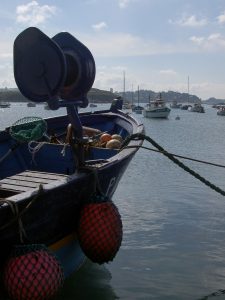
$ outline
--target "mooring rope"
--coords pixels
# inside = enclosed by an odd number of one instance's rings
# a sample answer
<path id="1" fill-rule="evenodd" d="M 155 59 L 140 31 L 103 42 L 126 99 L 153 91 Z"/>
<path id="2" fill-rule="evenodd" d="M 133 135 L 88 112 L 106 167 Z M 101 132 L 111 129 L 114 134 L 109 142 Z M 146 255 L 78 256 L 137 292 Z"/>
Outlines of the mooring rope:
<path id="1" fill-rule="evenodd" d="M 24 242 L 23 237 L 27 237 L 26 234 L 21 218 L 19 214 L 19 211 L 17 203 L 11 200 L 7 199 L 0 199 L 0 204 L 4 204 L 4 203 L 8 204 L 14 216 L 13 220 L 18 221 L 19 230 L 20 242 L 22 243 Z M 8 223 L 4 225 L 0 228 L 0 230 L 5 228 Z M 11 223 L 10 221 L 9 223 Z"/>
<path id="2" fill-rule="evenodd" d="M 36 144 L 33 148 L 32 143 L 35 143 L 35 141 L 30 141 L 28 144 L 28 149 L 32 156 L 32 160 L 34 164 L 36 164 L 35 157 L 36 153 L 47 143 L 45 142 L 36 143 Z"/>
<path id="3" fill-rule="evenodd" d="M 208 299 L 213 297 L 217 297 L 221 296 L 225 294 L 225 290 L 221 289 L 217 291 L 210 294 L 206 296 L 202 296 L 204 297 L 197 299 L 200 300 L 208 300 Z"/>
<path id="4" fill-rule="evenodd" d="M 8 159 L 8 157 L 12 152 L 16 150 L 16 148 L 21 144 L 18 143 L 14 145 L 1 157 L 0 158 L 0 165 L 7 157 Z"/>
<path id="5" fill-rule="evenodd" d="M 18 221 L 19 229 L 20 242 L 22 243 L 24 242 L 23 237 L 27 238 L 26 234 L 22 221 L 21 216 L 22 218 L 23 214 L 27 212 L 27 211 L 34 202 L 38 199 L 40 195 L 43 191 L 43 187 L 40 183 L 38 191 L 32 199 L 26 206 L 24 209 L 19 212 L 18 205 L 15 201 L 8 199 L 0 199 L 0 205 L 4 204 L 8 204 L 11 209 L 12 213 L 13 211 L 14 217 L 10 221 L 0 227 L 0 231 L 3 230 L 11 225 L 17 221 Z"/>
<path id="6" fill-rule="evenodd" d="M 209 181 L 193 170 L 191 169 L 179 160 L 173 154 L 168 152 L 161 146 L 150 137 L 140 133 L 135 133 L 137 134 L 133 134 L 125 139 L 122 145 L 121 150 L 132 147 L 142 148 L 146 148 L 142 146 L 127 146 L 130 141 L 133 140 L 145 140 L 149 142 L 156 148 L 160 151 L 157 151 L 161 153 L 164 155 L 176 164 L 181 168 L 199 180 L 207 186 L 224 196 L 225 196 L 225 191 L 224 191 Z M 225 167 L 224 166 L 211 163 L 207 163 L 216 166 L 223 167 Z M 206 163 L 203 161 L 199 161 L 197 162 Z M 183 157 L 179 156 L 179 157 L 184 158 L 186 157 Z M 198 160 L 190 159 L 196 161 Z M 151 150 L 153 149 L 149 149 L 147 150 Z"/>
<path id="7" fill-rule="evenodd" d="M 94 194 L 98 193 L 103 194 L 104 194 L 104 193 L 99 180 L 98 171 L 96 167 L 92 166 L 85 165 L 78 169 L 81 170 L 86 170 L 91 171 L 94 177 L 93 186 L 94 186 L 93 193 Z"/>
<path id="8" fill-rule="evenodd" d="M 166 152 L 174 156 L 175 157 L 181 158 L 183 159 L 192 161 L 197 162 L 204 164 L 211 165 L 216 167 L 225 168 L 225 165 L 218 164 L 210 162 L 203 160 L 195 159 L 190 157 L 184 156 L 179 155 L 174 153 L 168 152 Z M 162 153 L 166 151 L 162 151 L 155 149 L 143 146 L 139 146 L 139 148 L 145 149 L 151 151 L 159 153 Z M 127 146 L 123 148 L 129 149 L 127 148 L 137 148 L 137 146 Z"/>

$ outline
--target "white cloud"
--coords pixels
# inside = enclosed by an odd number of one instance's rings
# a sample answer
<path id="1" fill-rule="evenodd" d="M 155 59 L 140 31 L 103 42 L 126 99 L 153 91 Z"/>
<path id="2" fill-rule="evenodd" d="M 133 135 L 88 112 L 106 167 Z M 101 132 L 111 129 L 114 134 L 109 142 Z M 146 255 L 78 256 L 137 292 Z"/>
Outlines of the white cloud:
<path id="1" fill-rule="evenodd" d="M 175 81 L 173 80 L 169 82 L 163 80 L 162 76 L 157 79 L 152 78 L 150 81 L 149 79 L 149 73 L 142 72 L 142 74 L 132 73 L 132 69 L 126 69 L 126 90 L 137 90 L 138 84 L 140 87 L 140 89 L 145 89 L 152 90 L 156 92 L 173 90 L 182 93 L 187 93 L 187 82 L 177 80 Z M 104 66 L 103 68 L 101 67 L 97 68 L 96 78 L 94 83 L 94 87 L 101 89 L 108 90 L 112 87 L 114 91 L 123 91 L 123 72 L 125 68 L 121 66 L 116 67 L 112 67 Z M 203 82 L 191 82 L 190 93 L 198 96 L 204 100 L 210 98 L 208 97 L 224 98 L 225 92 L 225 86 L 223 82 L 219 83 L 207 82 L 208 81 Z"/>
<path id="2" fill-rule="evenodd" d="M 204 19 L 196 19 L 198 18 L 194 15 L 190 16 L 184 16 L 179 20 L 175 21 L 169 20 L 170 23 L 177 24 L 181 26 L 192 27 L 201 27 L 207 25 L 207 19 L 203 18 Z"/>
<path id="3" fill-rule="evenodd" d="M 99 31 L 107 27 L 107 24 L 104 22 L 100 22 L 100 23 L 92 25 L 92 28 L 97 31 Z"/>
<path id="4" fill-rule="evenodd" d="M 194 36 L 190 37 L 190 40 L 196 44 L 198 45 L 202 45 L 204 43 L 205 39 L 204 37 L 199 37 Z"/>
<path id="5" fill-rule="evenodd" d="M 13 74 L 13 67 L 11 63 L 9 62 L 2 63 L 2 59 L 1 61 L 0 70 L 0 88 L 9 87 L 14 87 L 16 86 Z"/>
<path id="6" fill-rule="evenodd" d="M 14 42 L 10 39 L 12 38 L 3 38 L 3 41 L 0 42 L 0 58 L 1 60 L 0 65 L 5 64 L 6 61 L 10 59 L 11 61 L 13 56 L 13 55 L 12 51 L 13 53 L 13 48 L 12 43 Z M 5 37 L 5 34 L 2 35 Z"/>
<path id="7" fill-rule="evenodd" d="M 0 54 L 0 58 L 4 58 L 2 59 L 8 58 L 12 58 L 13 57 L 12 52 L 1 52 Z"/>
<path id="8" fill-rule="evenodd" d="M 120 8 L 124 8 L 128 6 L 128 4 L 132 1 L 130 0 L 119 0 L 118 3 Z"/>
<path id="9" fill-rule="evenodd" d="M 191 41 L 199 46 L 204 50 L 210 51 L 214 51 L 225 50 L 225 38 L 219 33 L 214 33 L 206 37 L 198 37 L 194 36 L 190 37 L 190 39 Z"/>
<path id="10" fill-rule="evenodd" d="M 177 72 L 171 69 L 167 69 L 165 70 L 160 70 L 159 73 L 163 75 L 177 75 Z"/>
<path id="11" fill-rule="evenodd" d="M 223 14 L 219 15 L 217 18 L 219 24 L 224 24 L 225 22 L 225 12 L 224 10 Z"/>
<path id="12" fill-rule="evenodd" d="M 191 88 L 191 93 L 197 95 L 203 99 L 203 100 L 213 97 L 220 99 L 224 99 L 225 92 L 225 88 L 224 83 L 203 82 L 202 82 L 198 82 L 200 83 L 192 83 Z"/>
<path id="13" fill-rule="evenodd" d="M 112 69 L 118 71 L 122 72 L 122 74 L 125 70 L 126 72 L 126 67 L 118 65 L 117 66 L 113 66 Z"/>
<path id="14" fill-rule="evenodd" d="M 95 56 L 109 57 L 111 56 L 115 57 L 122 56 L 137 56 L 144 55 L 163 54 L 184 52 L 186 53 L 188 51 L 186 45 L 182 44 L 178 45 L 166 43 L 162 43 L 157 41 L 144 39 L 142 37 L 129 34 L 125 33 L 116 33 L 112 34 L 108 33 L 107 34 L 103 32 L 97 35 L 84 35 L 80 36 L 80 40 L 86 41 L 85 43 L 94 55 Z"/>
<path id="15" fill-rule="evenodd" d="M 105 66 L 101 67 L 101 66 L 97 68 L 96 76 L 94 84 L 94 87 L 101 89 L 106 89 L 107 86 L 109 91 L 110 88 L 113 88 L 114 91 L 119 91 L 123 90 L 123 74 L 122 70 L 118 69 L 116 68 L 118 67 L 111 67 Z"/>
<path id="16" fill-rule="evenodd" d="M 21 5 L 17 6 L 16 11 L 17 16 L 16 21 L 19 23 L 21 23 L 29 25 L 35 25 L 43 23 L 49 18 L 56 14 L 56 7 L 47 5 L 40 6 L 38 2 L 36 1 L 32 1 L 24 5 Z"/>

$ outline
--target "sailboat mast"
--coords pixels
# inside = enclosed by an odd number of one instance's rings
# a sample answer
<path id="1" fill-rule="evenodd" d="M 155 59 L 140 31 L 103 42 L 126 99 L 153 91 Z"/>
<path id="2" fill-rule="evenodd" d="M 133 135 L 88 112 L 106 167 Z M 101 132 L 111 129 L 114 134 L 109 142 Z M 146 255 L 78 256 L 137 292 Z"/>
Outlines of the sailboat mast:
<path id="1" fill-rule="evenodd" d="M 125 102 L 126 95 L 125 92 L 126 87 L 125 84 L 125 71 L 123 71 L 123 98 Z"/>
<path id="2" fill-rule="evenodd" d="M 139 84 L 138 86 L 138 107 L 139 105 Z"/>
<path id="3" fill-rule="evenodd" d="M 132 106 L 134 104 L 133 101 L 133 83 L 132 86 Z"/>
<path id="4" fill-rule="evenodd" d="M 188 104 L 189 102 L 189 75 L 188 77 Z"/>

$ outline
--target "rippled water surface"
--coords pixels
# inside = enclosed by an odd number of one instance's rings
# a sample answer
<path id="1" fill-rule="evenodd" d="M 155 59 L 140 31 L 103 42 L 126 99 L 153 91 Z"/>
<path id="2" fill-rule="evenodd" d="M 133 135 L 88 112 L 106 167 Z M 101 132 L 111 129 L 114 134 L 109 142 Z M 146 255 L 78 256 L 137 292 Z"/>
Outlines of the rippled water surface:
<path id="1" fill-rule="evenodd" d="M 115 299 L 155 299 L 159 300 L 166 299 L 181 300 L 191 299 L 195 300 L 206 299 L 225 299 L 225 198 L 201 183 L 176 165 L 161 154 L 146 150 L 140 149 L 130 164 L 118 187 L 113 199 L 121 214 L 123 222 L 123 240 L 121 248 L 113 262 L 102 266 L 98 266 L 88 262 L 80 271 L 67 281 L 63 289 L 57 299 L 98 299 L 102 300 Z M 172 110 L 168 120 L 161 120 L 147 119 L 140 115 L 133 115 L 145 125 L 146 135 L 150 136 L 168 151 L 178 154 L 225 165 L 225 117 L 217 116 L 215 109 L 206 106 L 206 114 L 201 114 L 179 110 Z M 0 111 L 0 127 L 4 127 L 22 116 L 35 115 L 43 116 L 54 115 L 55 112 L 45 111 L 42 107 L 28 108 L 23 104 L 16 103 L 10 108 L 11 113 L 6 109 Z M 225 169 L 189 161 L 183 161 L 190 167 L 216 185 L 225 190 Z M 149 143 L 145 141 L 144 146 L 153 148 Z M 180 115 L 180 120 L 175 120 L 176 115 Z"/>

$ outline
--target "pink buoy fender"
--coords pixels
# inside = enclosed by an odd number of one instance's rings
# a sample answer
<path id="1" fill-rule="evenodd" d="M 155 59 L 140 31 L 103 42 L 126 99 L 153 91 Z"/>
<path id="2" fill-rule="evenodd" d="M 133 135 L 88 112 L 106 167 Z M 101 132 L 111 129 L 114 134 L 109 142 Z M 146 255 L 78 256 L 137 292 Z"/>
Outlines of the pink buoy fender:
<path id="1" fill-rule="evenodd" d="M 119 249 L 122 241 L 122 223 L 120 215 L 118 210 L 115 204 L 110 201 L 106 201 L 108 202 L 91 203 L 84 205 L 81 211 L 80 216 L 80 220 L 78 228 L 78 238 L 82 249 L 86 256 L 92 261 L 100 264 L 112 261 Z"/>
<path id="2" fill-rule="evenodd" d="M 15 300 L 38 300 L 49 299 L 55 295 L 63 283 L 64 277 L 62 268 L 56 257 L 51 253 L 45 245 L 41 245 L 23 245 L 15 246 L 6 264 L 4 271 L 4 283 L 10 297 Z"/>

